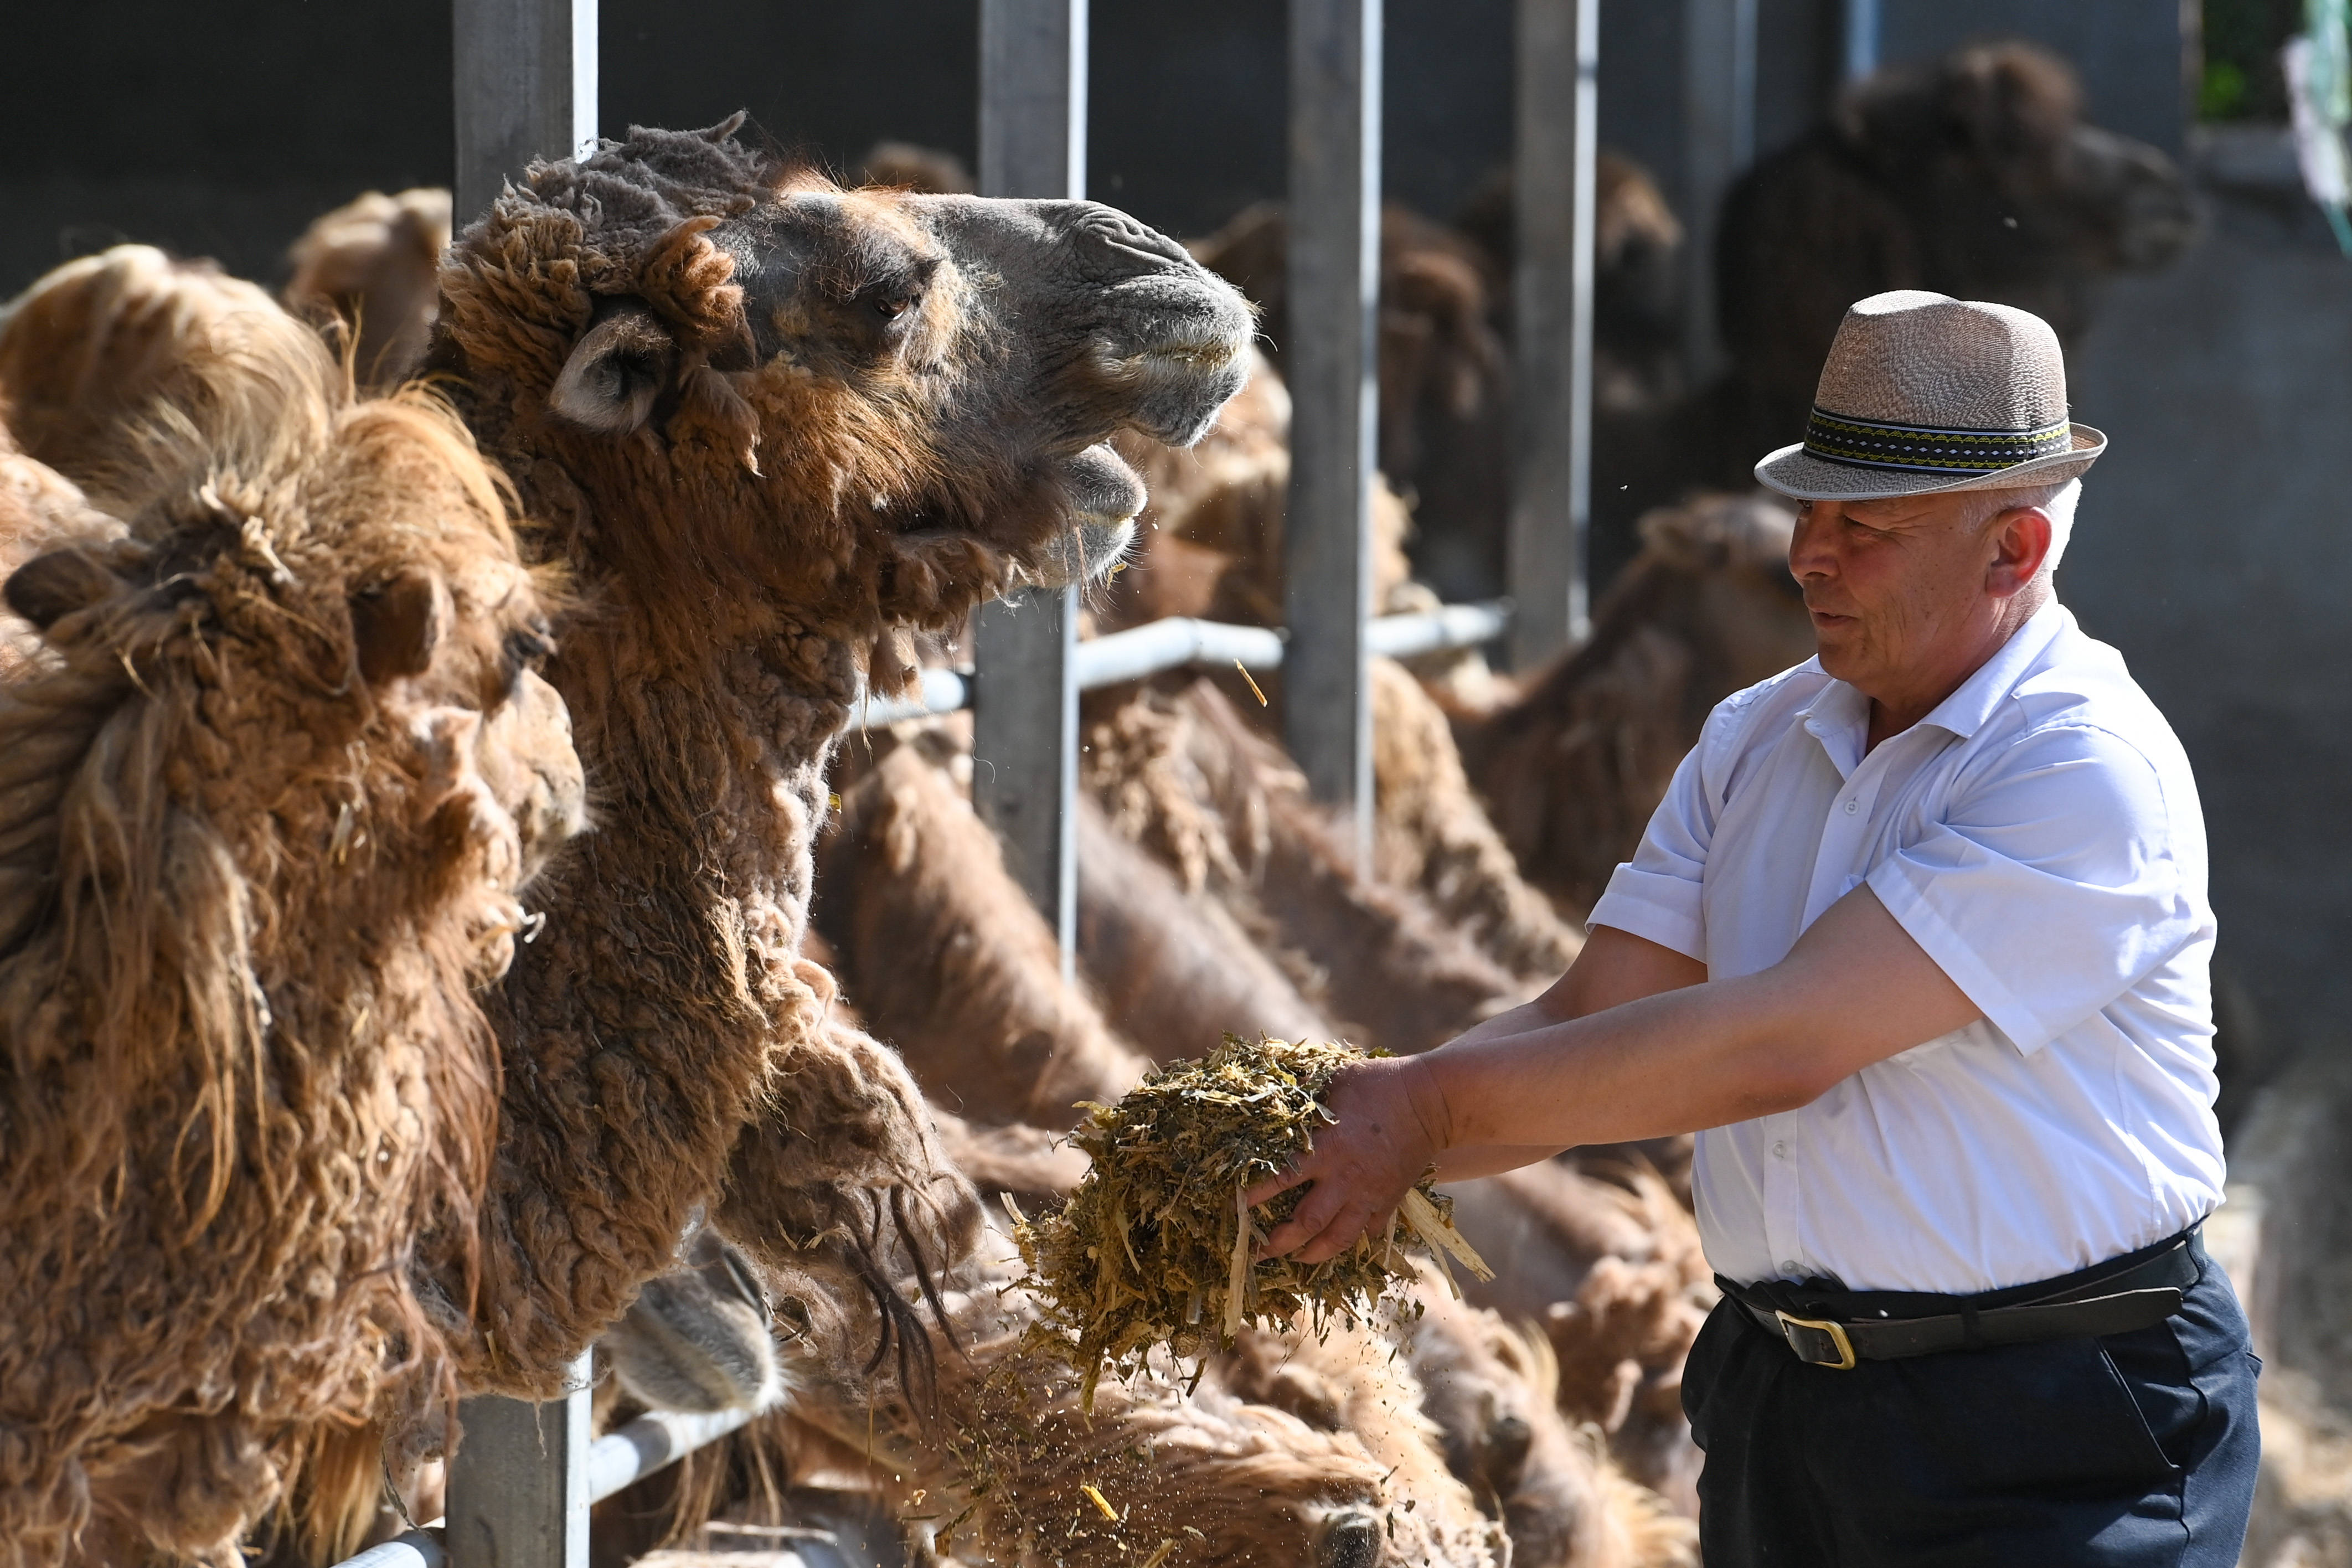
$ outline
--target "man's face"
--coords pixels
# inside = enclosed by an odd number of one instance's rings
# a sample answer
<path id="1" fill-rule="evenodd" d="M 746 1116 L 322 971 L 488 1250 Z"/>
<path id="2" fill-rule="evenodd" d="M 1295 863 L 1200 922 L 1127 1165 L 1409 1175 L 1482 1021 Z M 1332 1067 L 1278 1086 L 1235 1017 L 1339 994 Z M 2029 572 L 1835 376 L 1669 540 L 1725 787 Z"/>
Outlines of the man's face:
<path id="1" fill-rule="evenodd" d="M 2000 504 L 1980 490 L 1864 501 L 1824 500 L 1801 503 L 1789 561 L 1811 615 L 1824 670 L 1875 698 L 1901 690 L 1948 660 L 1954 649 L 1978 637 L 1994 601 L 1990 580 L 2002 554 L 1996 526 L 1988 515 Z"/>

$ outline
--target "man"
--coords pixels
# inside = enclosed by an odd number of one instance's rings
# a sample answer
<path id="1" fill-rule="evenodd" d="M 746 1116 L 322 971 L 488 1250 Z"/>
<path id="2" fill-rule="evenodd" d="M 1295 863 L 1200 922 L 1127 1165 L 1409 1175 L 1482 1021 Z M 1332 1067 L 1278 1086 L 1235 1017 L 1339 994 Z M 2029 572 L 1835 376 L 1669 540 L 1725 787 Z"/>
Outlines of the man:
<path id="1" fill-rule="evenodd" d="M 1347 1247 L 1433 1163 L 1447 1178 L 1490 1173 L 1576 1145 L 1697 1131 L 1697 1219 L 1724 1294 L 1688 1358 L 1684 1401 L 1706 1458 L 1699 1490 L 1707 1564 L 2234 1563 L 2250 1507 L 2258 1452 L 2253 1362 L 2239 1305 L 2197 1235 L 2222 1192 L 2207 966 L 2213 942 L 2200 811 L 2186 757 L 2116 652 L 2083 635 L 2051 588 L 2080 484 L 2105 438 L 2067 420 L 2063 355 L 2049 326 L 2023 310 L 1903 290 L 1854 305 L 1830 352 L 1805 442 L 1768 456 L 1757 478 L 1801 503 L 1790 559 L 1817 629 L 1818 658 L 1719 704 L 1643 837 L 1593 911 L 1588 947 L 1549 993 L 1426 1056 L 1364 1063 L 1334 1086 L 1335 1123 L 1297 1167 L 1248 1196 L 1314 1184 L 1265 1248 L 1316 1262 Z"/>

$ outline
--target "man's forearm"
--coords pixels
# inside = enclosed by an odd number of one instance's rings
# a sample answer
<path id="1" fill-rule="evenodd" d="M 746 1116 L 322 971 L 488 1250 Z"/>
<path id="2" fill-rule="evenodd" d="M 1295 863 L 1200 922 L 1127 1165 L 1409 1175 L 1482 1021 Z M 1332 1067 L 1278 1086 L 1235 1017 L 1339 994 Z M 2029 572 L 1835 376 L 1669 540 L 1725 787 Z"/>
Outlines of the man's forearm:
<path id="1" fill-rule="evenodd" d="M 1775 1053 L 1769 1047 L 1781 1029 L 1769 981 L 1754 978 L 1662 994 L 1574 1019 L 1539 1018 L 1517 1032 L 1478 1039 L 1466 1037 L 1423 1058 L 1443 1110 L 1444 1174 L 1455 1177 L 1506 1169 L 1570 1146 L 1653 1137 L 1738 1121 L 1803 1104 L 1824 1089 L 1805 1053 Z"/>

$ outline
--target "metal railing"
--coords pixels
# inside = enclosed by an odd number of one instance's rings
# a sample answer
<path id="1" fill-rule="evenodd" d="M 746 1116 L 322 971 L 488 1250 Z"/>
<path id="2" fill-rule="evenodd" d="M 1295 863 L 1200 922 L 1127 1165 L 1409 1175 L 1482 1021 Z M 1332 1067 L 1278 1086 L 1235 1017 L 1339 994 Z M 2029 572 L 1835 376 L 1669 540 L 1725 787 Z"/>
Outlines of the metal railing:
<path id="1" fill-rule="evenodd" d="M 594 1440 L 584 1459 L 586 1503 L 599 1502 L 749 1423 L 754 1413 L 740 1409 L 705 1415 L 652 1411 Z M 349 1558 L 338 1568 L 446 1568 L 451 1559 L 443 1539 L 446 1521 L 437 1521 Z"/>
<path id="2" fill-rule="evenodd" d="M 1181 668 L 1241 666 L 1251 672 L 1280 668 L 1289 638 L 1288 630 L 1185 617 L 1166 617 L 1139 626 L 1077 643 L 1072 661 L 1076 689 L 1094 690 Z M 1481 646 L 1499 640 L 1510 625 L 1510 602 L 1493 601 L 1380 617 L 1368 622 L 1364 644 L 1371 656 L 1405 658 L 1448 649 Z M 974 668 L 923 669 L 918 692 L 906 698 L 865 698 L 852 710 L 851 729 L 877 728 L 913 719 L 954 712 L 972 705 L 980 678 Z"/>
<path id="3" fill-rule="evenodd" d="M 1490 643 L 1509 632 L 1511 662 L 1524 668 L 1549 658 L 1581 631 L 1589 481 L 1597 0 L 1516 0 L 1516 371 L 1522 409 L 1515 431 L 1507 584 L 1517 603 L 1448 605 L 1424 614 L 1371 617 L 1369 501 L 1375 403 L 1382 0 L 1289 0 L 1292 85 L 1290 145 L 1293 464 L 1286 541 L 1286 619 L 1297 628 L 1286 736 L 1318 796 L 1352 812 L 1364 832 L 1371 808 L 1367 660 Z M 1008 866 L 1062 934 L 1068 963 L 1075 911 L 1074 818 L 1077 692 L 1189 666 L 1277 668 L 1295 649 L 1286 631 L 1176 617 L 1080 643 L 1074 594 L 982 615 L 978 670 L 925 669 L 913 697 L 861 702 L 851 721 L 864 727 L 978 705 L 975 735 L 998 761 L 974 801 L 1005 841 Z M 586 1507 L 741 1425 L 749 1416 L 650 1415 L 590 1444 L 584 1391 L 542 1406 L 488 1398 L 467 1401 L 468 1453 L 452 1458 L 452 1540 L 430 1526 L 362 1554 L 344 1568 L 586 1568 Z M 457 157 L 454 195 L 461 226 L 532 158 L 591 150 L 597 132 L 597 0 L 452 0 Z M 1087 0 L 981 0 L 981 184 L 988 195 L 1076 196 L 1085 177 Z M 1750 16 L 1755 0 L 1682 0 L 1688 12 Z"/>

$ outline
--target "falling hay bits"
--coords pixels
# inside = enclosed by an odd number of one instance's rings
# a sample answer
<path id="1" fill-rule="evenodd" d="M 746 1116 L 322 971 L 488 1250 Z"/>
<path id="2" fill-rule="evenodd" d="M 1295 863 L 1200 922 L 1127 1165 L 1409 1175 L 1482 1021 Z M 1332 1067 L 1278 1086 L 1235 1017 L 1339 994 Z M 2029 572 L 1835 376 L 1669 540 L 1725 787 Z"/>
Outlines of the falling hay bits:
<path id="1" fill-rule="evenodd" d="M 1295 1210 L 1306 1189 L 1295 1187 L 1252 1211 L 1243 1194 L 1307 1152 L 1316 1129 L 1334 1120 L 1322 1101 L 1336 1074 L 1363 1054 L 1346 1045 L 1228 1038 L 1215 1052 L 1153 1073 L 1115 1106 L 1094 1106 L 1073 1139 L 1092 1159 L 1092 1168 L 1060 1212 L 1031 1221 L 1014 1210 L 1015 1235 L 1047 1316 L 1034 1332 L 1033 1348 L 1067 1359 L 1083 1372 L 1082 1404 L 1089 1412 L 1101 1372 L 1131 1373 L 1157 1345 L 1195 1361 L 1230 1342 L 1244 1324 L 1284 1327 L 1303 1317 L 1313 1330 L 1368 1320 L 1377 1301 L 1413 1278 L 1394 1247 L 1409 1240 L 1486 1279 L 1492 1275 L 1451 1222 L 1451 1204 L 1423 1181 L 1407 1195 L 1387 1233 L 1313 1267 L 1287 1258 L 1252 1261 L 1256 1247 Z"/>

